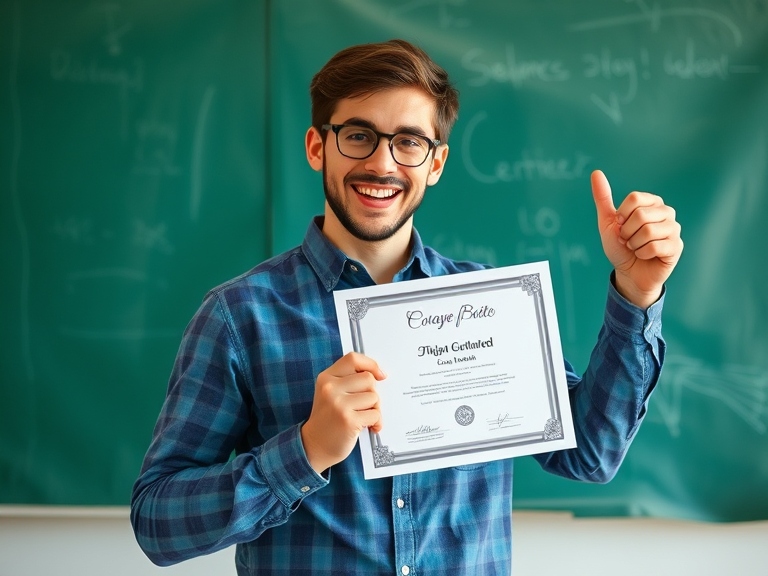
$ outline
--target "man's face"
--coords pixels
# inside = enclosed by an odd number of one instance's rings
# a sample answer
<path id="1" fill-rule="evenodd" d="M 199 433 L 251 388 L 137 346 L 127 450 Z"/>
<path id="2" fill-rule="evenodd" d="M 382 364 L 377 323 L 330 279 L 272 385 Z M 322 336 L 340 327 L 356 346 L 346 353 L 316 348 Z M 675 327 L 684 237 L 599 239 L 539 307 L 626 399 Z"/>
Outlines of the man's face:
<path id="1" fill-rule="evenodd" d="M 412 221 L 412 217 L 423 199 L 426 187 L 438 181 L 447 152 L 447 147 L 441 145 L 436 156 L 432 150 L 421 166 L 407 167 L 397 164 L 390 151 L 388 138 L 382 138 L 372 156 L 359 160 L 345 157 L 338 150 L 335 133 L 330 132 L 319 136 L 324 139 L 321 162 L 326 200 L 330 211 L 326 210 L 326 221 L 333 217 L 354 237 L 365 242 L 374 242 L 388 239 Z M 354 124 L 366 126 L 383 133 L 407 132 L 424 135 L 432 140 L 436 138 L 433 122 L 435 109 L 432 99 L 418 88 L 398 88 L 340 101 L 330 121 L 331 124 Z"/>

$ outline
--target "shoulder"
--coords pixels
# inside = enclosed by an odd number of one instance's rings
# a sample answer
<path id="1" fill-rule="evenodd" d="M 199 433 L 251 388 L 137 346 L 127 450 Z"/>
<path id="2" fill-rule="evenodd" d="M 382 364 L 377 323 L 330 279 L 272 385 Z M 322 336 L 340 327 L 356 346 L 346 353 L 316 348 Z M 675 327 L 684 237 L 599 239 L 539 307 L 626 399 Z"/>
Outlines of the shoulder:
<path id="1" fill-rule="evenodd" d="M 300 282 L 306 282 L 311 269 L 299 246 L 266 260 L 246 272 L 210 289 L 203 300 L 217 300 L 230 306 L 247 301 L 262 298 L 269 294 L 276 293 L 290 293 Z"/>
<path id="2" fill-rule="evenodd" d="M 432 276 L 436 276 L 453 274 L 488 269 L 493 267 L 486 264 L 465 260 L 455 260 L 442 255 L 429 246 L 424 246 L 424 258 Z"/>

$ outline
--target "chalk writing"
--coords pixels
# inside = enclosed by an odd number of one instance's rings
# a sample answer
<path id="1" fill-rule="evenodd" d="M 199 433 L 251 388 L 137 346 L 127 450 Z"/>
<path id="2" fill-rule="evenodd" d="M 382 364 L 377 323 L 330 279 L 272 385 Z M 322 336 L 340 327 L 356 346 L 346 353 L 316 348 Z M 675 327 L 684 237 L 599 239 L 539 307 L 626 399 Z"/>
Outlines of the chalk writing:
<path id="1" fill-rule="evenodd" d="M 144 62 L 140 59 L 134 59 L 130 66 L 121 67 L 110 64 L 105 64 L 92 57 L 86 60 L 79 59 L 68 52 L 57 48 L 50 54 L 50 70 L 51 78 L 56 81 L 85 84 L 114 86 L 126 92 L 138 93 L 144 89 Z"/>
<path id="2" fill-rule="evenodd" d="M 559 214 L 556 210 L 546 207 L 539 208 L 533 216 L 529 213 L 529 209 L 522 207 L 518 209 L 518 222 L 520 231 L 526 236 L 538 235 L 549 238 L 553 237 L 560 231 L 561 225 L 561 219 Z"/>
<path id="3" fill-rule="evenodd" d="M 623 98 L 628 102 L 633 100 L 637 93 L 639 76 L 638 63 L 633 57 L 614 55 L 610 49 L 604 48 L 596 53 L 588 53 L 583 55 L 585 66 L 583 74 L 585 78 L 602 78 L 610 81 L 615 78 L 627 80 L 627 88 Z M 646 56 L 640 58 L 640 62 L 644 62 L 643 77 L 647 79 L 651 77 L 648 68 L 648 51 L 644 49 L 640 52 Z"/>
<path id="4" fill-rule="evenodd" d="M 555 239 L 560 232 L 562 219 L 558 211 L 550 207 L 542 207 L 533 212 L 525 207 L 520 207 L 517 213 L 518 230 L 525 238 L 516 243 L 516 258 L 518 262 L 526 262 L 544 260 L 549 261 L 561 271 L 563 288 L 562 297 L 566 304 L 561 313 L 564 318 L 564 336 L 570 342 L 576 342 L 578 338 L 576 316 L 576 305 L 574 291 L 573 271 L 575 266 L 587 267 L 591 265 L 589 253 L 584 245 Z"/>
<path id="5" fill-rule="evenodd" d="M 158 176 L 178 176 L 181 172 L 174 159 L 178 137 L 176 125 L 153 118 L 139 121 L 136 128 L 137 145 L 134 151 L 134 173 Z"/>
<path id="6" fill-rule="evenodd" d="M 668 355 L 665 362 L 663 376 L 664 386 L 659 386 L 654 395 L 654 404 L 656 411 L 672 437 L 680 436 L 686 392 L 705 396 L 730 410 L 755 432 L 761 434 L 768 432 L 768 371 L 765 367 L 736 365 L 732 364 L 717 368 L 707 365 L 701 359 Z"/>
<path id="7" fill-rule="evenodd" d="M 485 62 L 480 58 L 485 54 L 482 49 L 476 48 L 469 51 L 464 55 L 461 61 L 462 67 L 477 74 L 467 81 L 472 86 L 484 86 L 491 82 L 502 83 L 509 83 L 516 87 L 530 81 L 553 82 L 562 82 L 571 79 L 571 74 L 560 59 L 535 59 L 521 60 L 517 57 L 514 45 L 510 44 L 505 47 L 505 59 Z"/>
<path id="8" fill-rule="evenodd" d="M 175 247 L 167 240 L 167 226 L 164 222 L 154 225 L 149 225 L 142 220 L 138 219 L 132 223 L 132 232 L 131 241 L 133 245 L 139 248 L 149 250 L 155 250 L 165 255 L 172 255 L 175 251 Z"/>
<path id="9" fill-rule="evenodd" d="M 714 57 L 705 57 L 697 56 L 695 44 L 692 40 L 688 40 L 685 49 L 685 53 L 683 57 L 677 57 L 669 53 L 665 54 L 663 67 L 666 74 L 686 80 L 690 80 L 700 78 L 719 78 L 723 80 L 727 79 L 729 71 L 729 58 L 725 53 Z"/>
<path id="10" fill-rule="evenodd" d="M 625 3 L 637 7 L 637 12 L 613 17 L 601 18 L 579 22 L 570 26 L 571 30 L 582 32 L 592 31 L 598 29 L 612 28 L 637 24 L 648 24 L 652 32 L 659 32 L 662 20 L 669 19 L 712 20 L 725 28 L 730 34 L 736 47 L 742 44 L 742 34 L 740 29 L 732 19 L 717 11 L 705 8 L 685 7 L 680 7 L 665 9 L 656 4 L 649 6 L 642 0 L 629 0 Z"/>
<path id="11" fill-rule="evenodd" d="M 121 39 L 133 26 L 128 23 L 118 27 L 117 20 L 117 16 L 120 11 L 120 6 L 114 3 L 105 3 L 98 9 L 104 13 L 107 32 L 103 35 L 103 40 L 110 55 L 115 56 L 121 55 L 123 51 Z"/>
<path id="12" fill-rule="evenodd" d="M 628 0 L 628 13 L 569 24 L 568 29 L 574 32 L 583 32 L 641 24 L 648 25 L 654 34 L 661 30 L 663 22 L 674 19 L 678 27 L 682 21 L 690 24 L 682 38 L 682 48 L 654 54 L 648 46 L 641 46 L 631 53 L 618 53 L 615 48 L 604 46 L 565 57 L 553 53 L 542 56 L 531 55 L 527 47 L 506 43 L 500 56 L 477 46 L 465 51 L 461 59 L 461 67 L 469 73 L 466 80 L 467 86 L 480 88 L 493 84 L 506 84 L 517 90 L 529 88 L 535 83 L 570 82 L 579 77 L 579 70 L 571 58 L 578 56 L 582 63 L 581 75 L 584 79 L 611 83 L 609 89 L 590 88 L 586 98 L 617 127 L 625 123 L 626 109 L 637 98 L 641 81 L 648 81 L 657 74 L 683 81 L 715 79 L 726 80 L 733 74 L 756 74 L 761 72 L 761 66 L 748 62 L 733 62 L 735 55 L 725 52 L 717 46 L 741 46 L 744 40 L 742 30 L 735 20 L 721 11 L 707 8 L 685 7 L 665 9 L 656 4 L 648 6 L 643 0 Z M 480 173 L 474 163 L 468 162 L 470 171 L 478 181 L 508 181 L 522 179 L 527 175 L 526 168 L 531 166 L 530 157 L 521 161 L 500 163 L 494 172 Z M 756 6 L 751 2 L 741 9 L 755 13 Z M 706 40 L 708 50 L 701 49 L 695 39 Z"/>
<path id="13" fill-rule="evenodd" d="M 125 231 L 119 227 L 117 232 L 111 227 L 97 225 L 91 217 L 65 216 L 56 218 L 51 229 L 54 236 L 59 240 L 72 245 L 85 247 L 111 241 L 127 240 L 136 249 L 151 250 L 170 256 L 176 251 L 175 246 L 168 240 L 168 225 L 164 222 L 151 224 L 142 219 L 134 219 L 129 225 L 129 232 Z"/>
<path id="14" fill-rule="evenodd" d="M 495 161 L 491 170 L 481 170 L 475 162 L 473 153 L 478 149 L 473 146 L 473 139 L 478 126 L 488 118 L 488 112 L 478 112 L 469 121 L 462 136 L 461 149 L 462 161 L 467 172 L 474 180 L 484 184 L 492 184 L 503 182 L 543 180 L 576 180 L 585 176 L 590 157 L 578 151 L 571 157 L 549 157 L 540 152 L 523 149 L 517 158 Z"/>
<path id="15" fill-rule="evenodd" d="M 516 243 L 515 256 L 517 262 L 550 261 L 551 265 L 558 268 L 562 275 L 563 292 L 558 292 L 565 302 L 565 307 L 557 312 L 564 317 L 562 335 L 570 343 L 578 343 L 580 336 L 576 319 L 576 305 L 574 291 L 573 271 L 576 266 L 587 267 L 591 266 L 591 259 L 586 247 L 582 244 L 550 239 L 534 239 L 532 240 L 521 240 Z"/>

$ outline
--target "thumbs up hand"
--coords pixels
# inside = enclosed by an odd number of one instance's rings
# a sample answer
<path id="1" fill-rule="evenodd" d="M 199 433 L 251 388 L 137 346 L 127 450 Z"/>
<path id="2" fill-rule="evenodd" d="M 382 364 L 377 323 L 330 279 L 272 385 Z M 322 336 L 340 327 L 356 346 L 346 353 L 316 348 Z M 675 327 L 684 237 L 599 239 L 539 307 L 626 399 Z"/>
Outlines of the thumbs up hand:
<path id="1" fill-rule="evenodd" d="M 598 226 L 604 251 L 615 270 L 616 290 L 629 301 L 642 308 L 646 308 L 658 300 L 664 283 L 671 274 L 681 255 L 683 248 L 683 242 L 680 235 L 681 227 L 675 218 L 675 211 L 658 196 L 643 192 L 631 192 L 616 210 L 614 206 L 611 189 L 607 179 L 601 171 L 597 170 L 591 174 L 591 184 L 598 217 Z"/>

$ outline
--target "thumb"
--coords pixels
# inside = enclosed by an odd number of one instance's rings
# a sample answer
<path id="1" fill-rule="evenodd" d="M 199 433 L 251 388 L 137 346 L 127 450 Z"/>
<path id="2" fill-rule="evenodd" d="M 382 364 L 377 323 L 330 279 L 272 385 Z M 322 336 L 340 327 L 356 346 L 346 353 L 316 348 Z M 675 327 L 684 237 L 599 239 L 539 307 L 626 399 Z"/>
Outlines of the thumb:
<path id="1" fill-rule="evenodd" d="M 594 170 L 591 175 L 591 184 L 594 201 L 597 209 L 598 223 L 601 229 L 610 222 L 614 222 L 616 217 L 616 209 L 613 202 L 611 189 L 608 181 L 603 172 L 599 170 Z"/>

